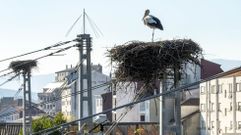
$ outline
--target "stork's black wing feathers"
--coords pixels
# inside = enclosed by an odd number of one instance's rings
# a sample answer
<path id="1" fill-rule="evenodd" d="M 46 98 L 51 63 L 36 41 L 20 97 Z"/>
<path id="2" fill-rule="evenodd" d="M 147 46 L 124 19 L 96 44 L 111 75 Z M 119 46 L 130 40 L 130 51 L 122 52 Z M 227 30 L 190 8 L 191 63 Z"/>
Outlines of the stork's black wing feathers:
<path id="1" fill-rule="evenodd" d="M 149 16 L 156 22 L 154 23 L 147 23 L 152 26 L 160 29 L 161 30 L 163 30 L 163 27 L 160 21 L 157 17 L 150 15 Z"/>

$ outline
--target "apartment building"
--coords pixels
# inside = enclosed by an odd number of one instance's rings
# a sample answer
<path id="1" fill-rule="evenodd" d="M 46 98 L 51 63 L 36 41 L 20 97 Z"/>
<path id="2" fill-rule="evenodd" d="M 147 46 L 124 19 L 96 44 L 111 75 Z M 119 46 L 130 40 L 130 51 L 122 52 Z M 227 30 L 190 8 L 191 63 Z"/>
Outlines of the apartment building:
<path id="1" fill-rule="evenodd" d="M 21 99 L 18 99 L 14 100 L 9 104 L 4 107 L 6 108 L 3 108 L 0 112 L 0 122 L 22 122 L 23 116 L 23 109 L 24 111 L 22 104 L 23 104 L 23 100 Z M 39 116 L 44 114 L 44 112 L 38 108 L 37 109 L 37 105 L 34 103 L 32 103 L 31 112 L 33 117 Z M 27 110 L 27 114 L 29 111 L 31 110 Z M 11 98 L 10 96 L 9 98 Z M 13 100 L 13 97 L 12 98 Z"/>
<path id="2" fill-rule="evenodd" d="M 241 134 L 241 67 L 239 67 L 234 69 L 215 75 L 207 79 L 200 84 L 200 109 L 201 113 L 200 122 L 200 135 L 236 135 Z"/>
<path id="3" fill-rule="evenodd" d="M 71 93 L 75 93 L 79 92 L 78 87 L 78 81 L 74 81 L 68 85 L 68 89 L 66 89 L 63 91 L 62 92 L 62 96 L 63 98 L 61 99 L 62 109 L 61 109 L 63 114 L 67 117 L 68 120 L 73 120 L 78 118 L 79 112 L 79 98 L 78 94 L 72 94 L 72 96 L 67 96 L 71 94 Z M 92 113 L 94 114 L 102 111 L 102 104 L 103 100 L 101 96 L 101 94 L 106 93 L 108 89 L 109 86 L 107 84 L 106 86 L 100 87 L 97 88 L 92 90 L 92 108 L 93 112 Z M 92 72 L 92 87 L 94 87 L 110 81 L 110 78 L 106 75 L 101 72 L 101 70 L 98 70 L 92 69 L 91 74 Z M 72 76 L 77 76 L 76 73 L 74 74 L 70 74 L 72 75 L 68 77 L 72 78 L 76 78 L 77 80 L 77 77 L 71 77 Z M 84 84 L 83 87 L 86 88 L 86 84 Z M 86 111 L 87 113 L 87 109 L 85 109 Z"/>
<path id="4" fill-rule="evenodd" d="M 175 101 L 174 94 L 170 94 L 168 95 L 162 96 L 158 99 L 154 100 L 149 100 L 135 105 L 120 122 L 157 122 L 161 121 L 160 126 L 160 134 L 174 134 L 175 130 L 175 117 L 174 115 L 175 111 L 174 107 Z M 186 135 L 191 135 L 199 133 L 199 120 L 200 116 L 199 109 L 199 84 L 190 88 L 184 90 L 180 93 L 181 99 L 181 104 L 180 102 L 181 110 L 182 133 Z M 182 75 L 182 80 L 180 81 L 180 85 L 184 85 L 186 84 L 195 82 L 223 71 L 220 67 L 221 65 L 212 62 L 201 58 L 201 68 L 197 65 L 188 64 L 184 66 L 184 71 Z M 112 108 L 132 102 L 133 98 L 136 94 L 136 91 L 140 90 L 141 83 L 133 83 L 127 87 L 128 86 L 117 87 L 116 91 L 112 91 L 112 97 L 110 92 L 103 95 L 104 99 L 103 105 L 105 109 Z M 155 93 L 164 92 L 164 86 L 170 88 L 174 81 L 170 79 L 163 82 L 157 81 L 154 85 L 156 89 L 151 90 L 151 93 L 147 93 L 146 96 L 153 95 Z M 122 114 L 125 110 L 125 108 L 111 112 L 113 114 L 107 113 L 108 118 L 114 120 L 118 119 Z"/>
<path id="5" fill-rule="evenodd" d="M 78 69 L 74 67 L 70 66 L 70 67 L 66 66 L 66 69 L 56 72 L 55 73 L 55 78 L 54 82 L 48 84 L 43 88 L 43 92 L 38 94 L 39 99 L 40 103 L 40 107 L 43 110 L 48 114 L 52 116 L 54 116 L 56 113 L 61 112 L 66 116 L 67 120 L 72 120 L 78 118 L 78 105 L 79 107 L 78 98 L 78 94 L 79 90 L 78 85 Z M 92 71 L 92 86 L 95 86 L 110 81 L 109 77 L 103 74 L 102 71 L 102 67 L 99 63 L 98 65 L 91 65 Z M 102 99 L 101 94 L 107 91 L 105 91 L 108 86 L 107 86 L 96 89 L 92 93 L 93 113 L 100 112 L 102 111 Z M 84 83 L 84 88 L 86 87 Z"/>
<path id="6" fill-rule="evenodd" d="M 133 100 L 136 96 L 137 92 L 142 89 L 143 83 L 139 82 L 137 83 L 132 83 L 130 84 L 126 83 L 117 85 L 114 90 L 112 94 L 107 93 L 103 96 L 105 97 L 104 108 L 109 109 L 105 107 L 113 108 L 132 102 L 133 102 Z M 158 122 L 159 118 L 159 100 L 153 100 L 146 101 L 135 105 L 131 107 L 131 109 L 120 122 Z M 106 114 L 110 117 L 111 116 L 113 117 L 108 119 L 115 121 L 116 120 L 124 114 L 127 109 L 128 108 L 123 108 L 112 112 L 112 114 Z M 151 90 L 143 95 L 145 95 L 146 96 L 139 98 L 140 99 L 154 94 L 154 92 L 159 92 L 159 84 L 160 84 L 157 80 L 156 85 L 154 81 L 154 84 L 156 89 L 155 90 Z M 111 106 L 110 102 L 112 102 Z"/>

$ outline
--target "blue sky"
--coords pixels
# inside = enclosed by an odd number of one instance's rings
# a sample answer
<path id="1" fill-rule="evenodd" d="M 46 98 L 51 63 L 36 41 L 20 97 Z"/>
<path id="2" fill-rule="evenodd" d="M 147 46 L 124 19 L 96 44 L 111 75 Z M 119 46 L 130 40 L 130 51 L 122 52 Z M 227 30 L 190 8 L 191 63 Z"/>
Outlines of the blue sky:
<path id="1" fill-rule="evenodd" d="M 190 38 L 199 43 L 204 50 L 204 57 L 211 59 L 217 58 L 241 60 L 241 0 L 183 0 L 154 0 L 150 1 L 144 0 L 91 0 L 40 0 L 36 1 L 30 0 L 0 0 L 0 15 L 1 19 L 0 32 L 0 50 L 1 52 L 0 59 L 45 47 L 53 44 L 57 42 L 75 38 L 77 34 L 81 33 L 82 26 L 82 22 L 79 22 L 67 38 L 65 36 L 66 32 L 82 12 L 84 7 L 87 13 L 98 26 L 104 35 L 99 37 L 95 37 L 91 28 L 87 25 L 87 32 L 92 34 L 93 38 L 93 45 L 92 60 L 95 64 L 99 63 L 103 65 L 105 74 L 109 72 L 109 59 L 105 57 L 106 47 L 110 47 L 133 40 L 151 41 L 151 29 L 143 25 L 142 19 L 145 9 L 150 9 L 151 14 L 159 18 L 164 26 L 164 31 L 156 31 L 155 40 L 161 40 L 179 38 Z M 75 64 L 78 60 L 78 52 L 75 48 L 64 53 L 66 55 L 62 57 L 51 57 L 39 61 L 39 67 L 34 73 L 41 74 L 51 73 L 65 68 L 65 64 Z M 2 63 L 0 69 L 6 68 L 10 61 Z M 40 54 L 22 58 L 28 59 L 43 55 L 41 52 Z"/>

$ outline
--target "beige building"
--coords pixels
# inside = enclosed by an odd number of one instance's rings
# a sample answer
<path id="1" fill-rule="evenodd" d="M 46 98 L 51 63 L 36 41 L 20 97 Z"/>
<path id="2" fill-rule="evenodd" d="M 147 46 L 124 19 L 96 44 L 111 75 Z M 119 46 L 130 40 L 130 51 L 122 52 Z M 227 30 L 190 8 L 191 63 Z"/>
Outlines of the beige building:
<path id="1" fill-rule="evenodd" d="M 241 134 L 241 66 L 232 70 L 218 74 L 207 79 L 202 83 L 200 85 L 200 109 L 201 113 L 200 120 L 200 134 L 203 135 L 237 135 Z"/>
<path id="2" fill-rule="evenodd" d="M 199 85 L 196 85 L 182 90 L 182 92 L 180 92 L 181 102 L 181 103 L 176 102 L 176 98 L 174 94 L 165 95 L 160 97 L 160 135 L 175 135 L 177 131 L 175 130 L 180 127 L 178 125 L 177 127 L 176 120 L 180 119 L 174 114 L 177 113 L 178 115 L 178 111 L 175 110 L 175 106 L 179 106 L 180 104 L 181 112 L 180 110 L 181 122 L 181 126 L 180 128 L 183 135 L 198 135 L 200 130 L 199 119 L 200 115 L 199 108 Z M 179 85 L 181 86 L 199 81 L 206 78 L 221 72 L 223 72 L 220 65 L 204 59 L 201 59 L 201 66 L 195 65 L 188 63 L 183 67 L 183 71 Z M 168 90 L 168 88 L 173 85 L 167 82 L 172 82 L 174 81 L 172 80 L 166 80 L 168 81 L 163 82 L 163 84 L 161 88 L 161 92 L 169 91 Z"/>

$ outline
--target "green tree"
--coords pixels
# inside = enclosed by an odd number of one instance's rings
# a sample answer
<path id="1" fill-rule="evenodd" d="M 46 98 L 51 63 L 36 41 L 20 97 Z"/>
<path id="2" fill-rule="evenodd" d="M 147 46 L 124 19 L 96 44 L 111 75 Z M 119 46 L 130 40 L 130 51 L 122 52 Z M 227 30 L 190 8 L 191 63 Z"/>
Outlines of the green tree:
<path id="1" fill-rule="evenodd" d="M 59 114 L 58 112 L 54 118 L 54 125 L 59 125 L 63 123 L 66 123 L 66 119 L 64 117 L 63 113 L 59 112 Z"/>
<path id="2" fill-rule="evenodd" d="M 32 132 L 36 132 L 46 129 L 51 128 L 55 126 L 59 125 L 66 122 L 66 119 L 65 119 L 63 114 L 61 112 L 57 114 L 56 115 L 54 118 L 46 117 L 48 116 L 43 116 L 39 118 L 32 121 Z M 61 132 L 60 131 L 56 131 L 50 134 L 48 135 L 61 135 Z M 20 135 L 22 135 L 22 128 L 19 134 Z"/>

